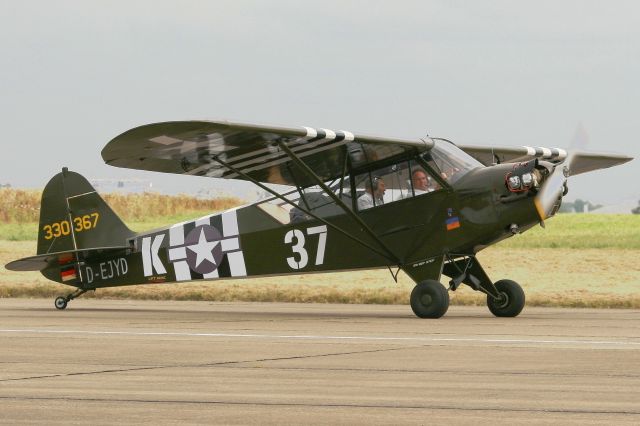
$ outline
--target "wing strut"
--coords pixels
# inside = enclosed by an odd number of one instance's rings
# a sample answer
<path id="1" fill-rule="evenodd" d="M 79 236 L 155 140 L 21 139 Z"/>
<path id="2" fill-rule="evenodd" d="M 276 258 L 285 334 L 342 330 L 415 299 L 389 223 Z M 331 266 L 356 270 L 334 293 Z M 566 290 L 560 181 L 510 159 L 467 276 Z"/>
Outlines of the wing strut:
<path id="1" fill-rule="evenodd" d="M 293 162 L 297 165 L 306 173 L 308 177 L 312 178 L 315 182 L 329 197 L 333 199 L 336 204 L 349 216 L 362 227 L 362 228 L 383 250 L 387 254 L 385 257 L 391 260 L 393 260 L 396 265 L 400 266 L 401 262 L 395 255 L 374 232 L 371 228 L 340 199 L 302 160 L 292 152 L 290 148 L 281 140 L 277 142 L 281 148 L 286 152 Z"/>
<path id="2" fill-rule="evenodd" d="M 297 204 L 260 182 L 238 169 L 230 165 L 216 157 L 212 157 L 212 160 L 220 164 L 224 167 L 241 176 L 254 184 L 263 190 L 269 193 L 306 214 L 321 222 L 372 251 L 377 254 L 395 263 L 398 262 L 396 257 L 388 254 L 379 250 L 339 227 L 333 224 L 325 219 L 318 216 L 309 210 Z M 334 194 L 330 191 L 331 194 Z"/>

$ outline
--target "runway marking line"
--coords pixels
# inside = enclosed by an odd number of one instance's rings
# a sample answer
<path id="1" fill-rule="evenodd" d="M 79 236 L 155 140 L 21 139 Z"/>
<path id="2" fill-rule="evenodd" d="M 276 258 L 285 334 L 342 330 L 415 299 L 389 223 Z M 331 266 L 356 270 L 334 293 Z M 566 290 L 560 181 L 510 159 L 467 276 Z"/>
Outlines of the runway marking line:
<path id="1" fill-rule="evenodd" d="M 264 334 L 215 333 L 175 332 L 150 332 L 116 331 L 68 330 L 34 329 L 0 329 L 0 333 L 62 334 L 97 335 L 144 336 L 204 337 L 272 339 L 311 340 L 372 341 L 432 342 L 456 342 L 479 343 L 518 344 L 539 344 L 548 345 L 559 344 L 603 346 L 607 345 L 636 347 L 640 348 L 640 341 L 582 340 L 575 340 L 567 339 L 561 340 L 539 339 L 523 339 L 459 337 L 420 337 L 356 336 L 308 335 Z"/>
<path id="2" fill-rule="evenodd" d="M 494 407 L 488 406 L 465 407 L 460 405 L 411 405 L 395 404 L 339 403 L 329 403 L 280 402 L 258 401 L 208 400 L 153 399 L 136 399 L 73 397 L 58 396 L 54 397 L 24 396 L 0 396 L 0 400 L 52 401 L 77 402 L 100 402 L 128 404 L 177 404 L 250 406 L 295 407 L 340 408 L 408 409 L 429 410 L 497 412 L 520 412 L 543 413 L 572 414 L 582 414 L 619 415 L 638 416 L 640 411 L 626 410 L 621 410 L 566 408 L 558 408 L 512 407 L 498 406 Z"/>

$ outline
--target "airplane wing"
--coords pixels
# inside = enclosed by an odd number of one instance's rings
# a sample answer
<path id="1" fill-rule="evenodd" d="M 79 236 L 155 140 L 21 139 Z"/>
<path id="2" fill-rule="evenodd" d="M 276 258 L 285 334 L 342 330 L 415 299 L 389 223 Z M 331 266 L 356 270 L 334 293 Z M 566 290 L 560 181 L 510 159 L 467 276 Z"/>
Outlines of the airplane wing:
<path id="1" fill-rule="evenodd" d="M 568 154 L 565 150 L 557 148 L 531 147 L 490 147 L 463 145 L 458 145 L 458 147 L 482 163 L 487 166 L 499 163 L 511 163 L 528 161 L 536 158 L 554 163 L 561 163 L 566 159 Z M 619 154 L 578 151 L 575 152 L 571 167 L 571 175 L 576 175 L 590 171 L 612 167 L 632 160 L 634 158 Z"/>
<path id="2" fill-rule="evenodd" d="M 106 163 L 113 166 L 170 173 L 233 179 L 245 179 L 244 174 L 260 182 L 302 186 L 314 184 L 305 174 L 299 172 L 278 143 L 283 143 L 300 158 L 325 182 L 342 175 L 345 165 L 345 150 L 342 146 L 347 145 L 353 167 L 397 155 L 407 150 L 426 151 L 434 145 L 432 139 L 418 140 L 398 139 L 359 135 L 344 130 L 336 131 L 320 128 L 303 127 L 289 128 L 217 121 L 175 121 L 150 124 L 134 128 L 114 138 L 102 149 L 102 157 Z M 215 160 L 220 159 L 228 168 Z"/>
<path id="3" fill-rule="evenodd" d="M 622 164 L 631 161 L 633 157 L 618 154 L 583 152 L 576 152 L 575 156 L 570 167 L 570 174 L 573 176 L 595 170 L 607 168 Z"/>
<path id="4" fill-rule="evenodd" d="M 559 162 L 565 159 L 568 153 L 565 150 L 557 148 L 531 147 L 526 146 L 518 147 L 493 147 L 466 145 L 456 145 L 461 149 L 473 157 L 486 166 L 489 166 L 493 164 L 528 161 L 535 158 L 553 162 Z"/>

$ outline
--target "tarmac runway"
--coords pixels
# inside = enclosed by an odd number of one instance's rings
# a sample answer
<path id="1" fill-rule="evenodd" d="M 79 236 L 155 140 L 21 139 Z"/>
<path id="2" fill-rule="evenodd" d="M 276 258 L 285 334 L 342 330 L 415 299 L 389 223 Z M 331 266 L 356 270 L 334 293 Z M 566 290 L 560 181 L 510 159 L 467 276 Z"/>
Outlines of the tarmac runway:
<path id="1" fill-rule="evenodd" d="M 423 321 L 414 317 L 409 306 L 127 301 L 80 299 L 72 301 L 66 311 L 55 311 L 52 300 L 0 299 L 0 423 L 170 424 L 174 423 L 257 424 L 640 424 L 640 311 L 528 308 L 516 319 L 494 318 L 486 308 L 452 306 L 444 319 Z"/>

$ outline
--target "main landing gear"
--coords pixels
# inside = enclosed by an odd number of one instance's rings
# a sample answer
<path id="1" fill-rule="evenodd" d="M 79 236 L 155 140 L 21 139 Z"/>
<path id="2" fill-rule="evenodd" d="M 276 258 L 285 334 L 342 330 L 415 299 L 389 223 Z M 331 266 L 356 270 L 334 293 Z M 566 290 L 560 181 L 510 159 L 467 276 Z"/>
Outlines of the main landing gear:
<path id="1" fill-rule="evenodd" d="M 71 293 L 66 296 L 60 296 L 55 299 L 54 304 L 57 310 L 64 310 L 67 306 L 68 302 L 80 296 L 88 291 L 93 289 L 82 289 L 78 288 L 75 292 Z"/>
<path id="2" fill-rule="evenodd" d="M 451 278 L 449 290 L 454 291 L 463 283 L 475 290 L 487 294 L 487 305 L 492 314 L 498 317 L 515 317 L 523 310 L 525 303 L 525 294 L 520 285 L 514 281 L 505 279 L 493 283 L 484 271 L 474 256 L 464 256 L 456 260 L 450 259 L 443 267 L 442 273 Z M 439 318 L 447 312 L 449 305 L 449 295 L 447 289 L 437 280 L 425 280 L 417 283 L 411 294 L 410 301 L 413 312 L 420 318 Z"/>
<path id="3" fill-rule="evenodd" d="M 412 292 L 410 298 L 411 307 L 416 316 L 423 318 L 440 318 L 445 314 L 449 306 L 449 295 L 447 289 L 439 282 L 435 280 L 426 280 L 417 283 Z"/>

